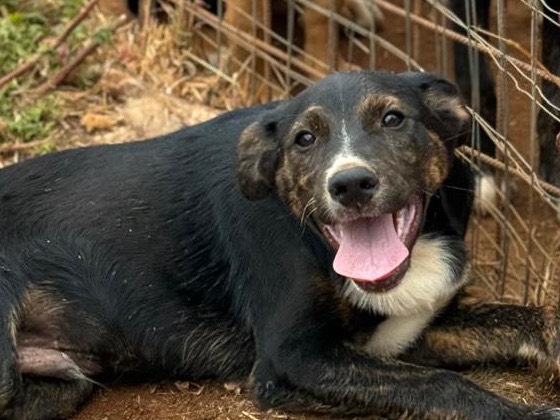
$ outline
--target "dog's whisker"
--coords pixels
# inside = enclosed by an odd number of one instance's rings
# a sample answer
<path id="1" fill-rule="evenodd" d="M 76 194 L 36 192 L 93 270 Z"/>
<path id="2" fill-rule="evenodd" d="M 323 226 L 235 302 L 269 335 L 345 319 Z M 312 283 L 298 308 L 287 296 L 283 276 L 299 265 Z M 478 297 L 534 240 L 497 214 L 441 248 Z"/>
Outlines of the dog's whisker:
<path id="1" fill-rule="evenodd" d="M 444 142 L 450 141 L 463 136 L 471 132 L 469 131 L 466 131 L 459 133 L 453 136 L 449 137 L 446 138 L 441 140 L 441 142 L 446 143 Z"/>
<path id="2" fill-rule="evenodd" d="M 300 225 L 304 225 L 307 221 L 310 216 L 317 210 L 317 208 L 315 204 L 315 198 L 311 198 L 307 203 L 303 210 L 302 215 L 300 221 Z"/>
<path id="3" fill-rule="evenodd" d="M 462 191 L 474 193 L 476 191 L 473 189 L 465 188 L 453 186 L 447 185 L 445 185 L 444 188 L 449 189 L 457 190 Z"/>
<path id="4" fill-rule="evenodd" d="M 313 196 L 312 198 L 310 198 L 304 207 L 301 216 L 300 221 L 300 225 L 304 225 L 304 224 L 306 220 L 306 215 L 308 208 L 309 208 L 314 205 L 313 204 L 315 200 Z"/>

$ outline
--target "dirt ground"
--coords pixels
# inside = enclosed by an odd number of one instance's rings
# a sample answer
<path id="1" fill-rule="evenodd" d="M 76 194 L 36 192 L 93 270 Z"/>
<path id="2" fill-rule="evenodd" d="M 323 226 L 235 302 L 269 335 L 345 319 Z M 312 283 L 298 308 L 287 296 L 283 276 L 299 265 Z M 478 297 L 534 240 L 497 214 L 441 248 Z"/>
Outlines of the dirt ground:
<path id="1" fill-rule="evenodd" d="M 275 412 L 262 412 L 251 402 L 249 397 L 241 387 L 235 384 L 177 382 L 165 384 L 133 384 L 117 381 L 98 390 L 79 414 L 75 416 L 75 420 L 151 419 L 185 419 L 194 420 L 227 419 L 314 419 L 312 416 L 291 415 Z M 120 101 L 120 105 L 109 112 L 96 101 L 96 107 L 78 109 L 73 117 L 68 119 L 65 135 L 57 147 L 72 147 L 102 143 L 112 143 L 150 137 L 211 118 L 224 110 L 202 105 L 208 98 L 195 101 L 191 94 L 187 100 L 139 84 L 135 79 L 127 77 L 125 73 L 114 70 L 105 74 L 104 84 L 109 85 L 114 84 L 121 95 L 126 92 Z M 531 404 L 547 404 L 560 406 L 560 396 L 556 388 L 548 378 L 527 367 L 509 368 L 485 367 L 463 373 L 482 386 L 515 401 Z M 528 124 L 530 108 L 529 100 L 515 92 L 510 82 L 510 113 L 508 125 L 513 143 L 527 156 L 531 155 Z M 529 18 L 526 7 L 516 0 L 510 3 L 508 14 L 508 34 L 527 47 L 529 34 Z M 536 221 L 537 233 L 544 243 L 552 243 L 558 231 L 558 225 L 550 208 L 536 201 L 530 212 L 532 220 Z M 433 36 L 422 30 L 422 45 L 420 62 L 428 70 L 437 70 Z M 405 31 L 403 21 L 387 13 L 386 38 L 402 48 L 405 40 Z M 407 69 L 404 64 L 387 53 L 378 51 L 377 66 L 382 69 L 401 71 Z M 531 193 L 526 188 L 519 188 L 514 197 L 514 202 L 526 215 L 529 211 L 527 203 Z M 120 46 L 122 54 L 132 60 L 142 60 Z M 12 162 L 11 157 L 2 163 L 7 164 Z M 490 227 L 491 222 L 481 221 Z M 106 86 L 104 92 L 112 90 Z M 484 247 L 479 252 L 486 253 Z"/>

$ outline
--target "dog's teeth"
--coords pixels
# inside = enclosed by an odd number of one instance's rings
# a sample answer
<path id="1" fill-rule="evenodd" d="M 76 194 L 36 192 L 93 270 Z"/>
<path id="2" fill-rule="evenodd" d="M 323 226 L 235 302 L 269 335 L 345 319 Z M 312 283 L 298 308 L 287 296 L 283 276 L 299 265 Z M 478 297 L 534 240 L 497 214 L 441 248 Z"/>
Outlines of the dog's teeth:
<path id="1" fill-rule="evenodd" d="M 402 237 L 404 225 L 404 209 L 400 209 L 394 216 L 396 223 L 396 230 L 397 234 L 401 239 Z"/>

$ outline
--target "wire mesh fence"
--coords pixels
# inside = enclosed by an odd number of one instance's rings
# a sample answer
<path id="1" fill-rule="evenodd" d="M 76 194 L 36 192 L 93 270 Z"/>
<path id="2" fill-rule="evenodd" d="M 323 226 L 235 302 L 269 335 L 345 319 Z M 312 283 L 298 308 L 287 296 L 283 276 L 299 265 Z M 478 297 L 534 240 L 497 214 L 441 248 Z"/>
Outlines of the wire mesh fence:
<path id="1" fill-rule="evenodd" d="M 231 108 L 293 95 L 317 79 L 333 71 L 358 68 L 395 71 L 419 70 L 437 72 L 457 82 L 468 102 L 473 122 L 468 146 L 458 151 L 459 157 L 469 162 L 478 176 L 477 206 L 468 235 L 474 278 L 496 298 L 520 303 L 557 304 L 560 298 L 560 232 L 558 219 L 560 189 L 560 0 L 448 0 L 239 0 L 195 1 L 168 0 L 157 4 L 178 28 L 176 36 L 188 46 L 186 57 L 214 78 L 215 83 L 197 96 L 205 101 Z M 152 1 L 146 0 L 139 5 L 140 19 L 149 24 L 146 11 L 152 10 Z"/>

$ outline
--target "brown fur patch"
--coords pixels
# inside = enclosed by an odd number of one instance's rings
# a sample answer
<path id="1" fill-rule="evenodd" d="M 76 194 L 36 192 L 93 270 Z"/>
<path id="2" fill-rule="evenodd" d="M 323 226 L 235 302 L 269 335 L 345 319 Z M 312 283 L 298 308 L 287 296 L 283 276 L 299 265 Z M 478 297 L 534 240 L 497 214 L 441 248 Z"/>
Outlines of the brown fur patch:
<path id="1" fill-rule="evenodd" d="M 0 414 L 10 402 L 15 392 L 13 380 L 10 376 L 10 371 L 1 369 L 0 372 Z M 10 346 L 15 348 L 18 320 L 16 307 L 11 309 L 8 319 L 8 323 L 7 327 L 11 341 Z M 9 355 L 5 355 L 7 359 Z M 4 365 L 6 368 L 8 365 Z"/>
<path id="2" fill-rule="evenodd" d="M 59 337 L 60 334 L 58 325 L 63 316 L 64 306 L 62 299 L 54 295 L 50 292 L 42 288 L 35 286 L 31 286 L 26 292 L 21 304 L 19 316 L 18 331 L 16 341 L 19 345 L 22 339 L 21 331 L 32 332 L 36 332 L 42 336 Z"/>
<path id="3" fill-rule="evenodd" d="M 276 181 L 277 191 L 280 197 L 287 203 L 294 215 L 298 218 L 303 219 L 307 213 L 314 211 L 313 192 L 313 188 L 312 181 L 315 176 L 315 172 L 305 172 L 304 169 L 306 166 L 304 162 L 296 162 L 289 159 L 289 156 L 284 156 L 281 164 L 276 173 Z"/>
<path id="4" fill-rule="evenodd" d="M 356 111 L 360 118 L 364 129 L 370 132 L 379 127 L 381 119 L 385 112 L 392 110 L 404 110 L 408 107 L 399 98 L 389 95 L 375 94 L 367 97 L 356 106 Z"/>
<path id="5" fill-rule="evenodd" d="M 314 179 L 316 179 L 317 172 L 319 168 L 309 163 L 307 159 L 309 158 L 297 152 L 293 152 L 282 156 L 281 162 L 276 173 L 275 185 L 278 193 L 285 201 L 289 206 L 292 211 L 298 218 L 302 218 L 311 212 L 315 211 L 315 204 L 313 199 Z M 317 105 L 313 105 L 309 107 L 292 127 L 289 134 L 290 138 L 294 138 L 301 130 L 307 130 L 313 133 L 319 139 L 329 137 L 330 128 L 328 122 L 328 114 L 323 108 Z"/>
<path id="6" fill-rule="evenodd" d="M 293 136 L 299 131 L 306 129 L 312 132 L 317 136 L 326 137 L 329 135 L 330 128 L 329 128 L 327 112 L 320 106 L 316 105 L 311 105 L 303 114 L 299 121 L 294 124 L 291 131 Z"/>
<path id="7" fill-rule="evenodd" d="M 432 152 L 428 158 L 425 165 L 425 188 L 430 192 L 434 192 L 442 183 L 447 177 L 449 170 L 449 165 L 447 151 L 443 143 L 440 138 L 435 132 L 429 131 L 428 133 L 434 147 L 433 147 Z"/>
<path id="8" fill-rule="evenodd" d="M 245 129 L 241 135 L 237 148 L 237 180 L 243 194 L 248 198 L 253 200 L 265 197 L 273 186 L 274 180 L 275 154 L 276 146 L 273 141 L 263 138 L 263 134 L 261 131 L 260 125 L 257 121 Z"/>
<path id="9" fill-rule="evenodd" d="M 465 363 L 474 363 L 486 360 L 500 360 L 511 349 L 500 348 L 495 345 L 499 340 L 490 342 L 486 340 L 483 334 L 475 328 L 446 328 L 429 330 L 424 337 L 425 342 L 430 349 L 431 353 L 436 354 L 442 360 L 461 360 Z M 502 330 L 500 334 L 508 334 L 508 331 Z M 515 331 L 511 331 L 510 334 L 515 334 Z"/>
<path id="10" fill-rule="evenodd" d="M 458 295 L 459 300 L 458 304 L 462 307 L 475 307 L 487 303 L 494 301 L 492 294 L 485 288 L 479 286 L 473 285 L 467 285 L 461 289 Z"/>

